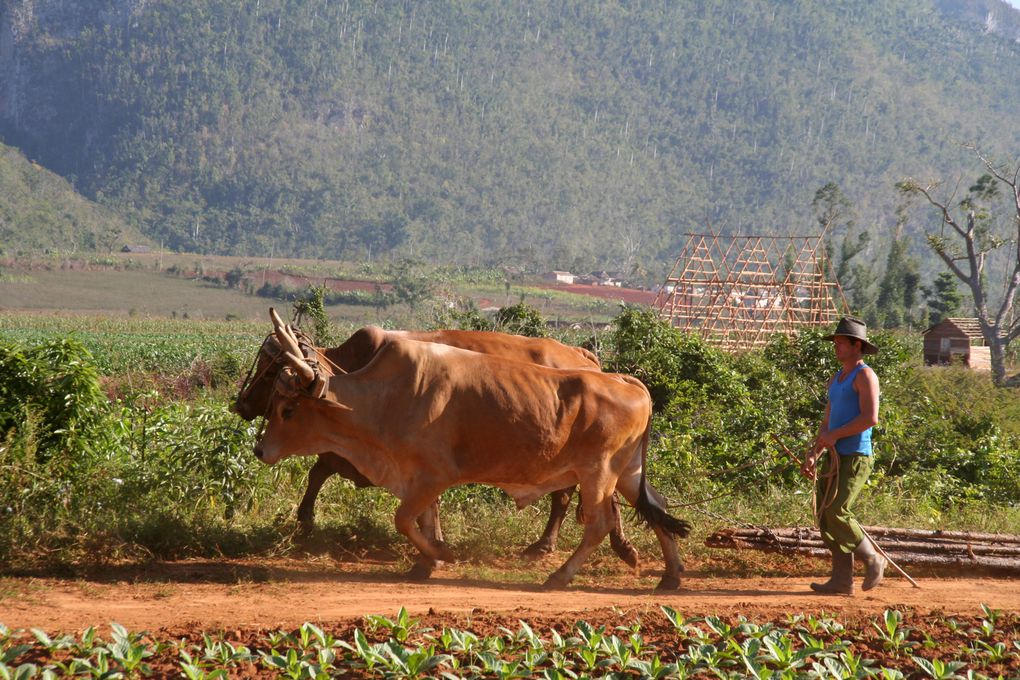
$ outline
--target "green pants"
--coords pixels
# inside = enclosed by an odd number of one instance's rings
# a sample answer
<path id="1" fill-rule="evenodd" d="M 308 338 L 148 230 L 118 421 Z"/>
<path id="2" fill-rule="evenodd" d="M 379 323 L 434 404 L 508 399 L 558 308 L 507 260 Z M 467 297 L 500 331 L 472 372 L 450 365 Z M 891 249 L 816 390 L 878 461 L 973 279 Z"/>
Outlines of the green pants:
<path id="1" fill-rule="evenodd" d="M 854 502 L 862 489 L 872 470 L 873 464 L 873 456 L 865 455 L 838 455 L 829 450 L 819 468 L 819 475 L 816 484 L 816 514 L 822 539 L 826 546 L 835 553 L 837 549 L 844 553 L 851 553 L 865 537 L 851 509 Z M 838 476 L 832 480 L 826 479 L 832 464 L 832 457 L 838 458 Z"/>

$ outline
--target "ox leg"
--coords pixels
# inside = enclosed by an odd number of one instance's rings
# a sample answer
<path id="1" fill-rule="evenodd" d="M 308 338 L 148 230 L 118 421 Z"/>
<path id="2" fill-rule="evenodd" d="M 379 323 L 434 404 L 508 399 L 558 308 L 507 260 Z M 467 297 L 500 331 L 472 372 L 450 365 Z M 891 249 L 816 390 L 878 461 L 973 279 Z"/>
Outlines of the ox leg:
<path id="1" fill-rule="evenodd" d="M 585 526 L 581 543 L 568 560 L 547 579 L 543 586 L 547 589 L 556 589 L 566 587 L 597 546 L 602 542 L 612 527 L 612 496 L 607 496 L 589 506 L 586 499 L 596 497 L 595 493 L 582 493 L 582 499 L 585 504 L 583 515 L 585 519 Z"/>
<path id="2" fill-rule="evenodd" d="M 402 499 L 395 515 L 395 525 L 398 531 L 405 535 L 420 552 L 420 556 L 407 575 L 410 579 L 423 580 L 430 576 L 438 561 L 456 561 L 455 557 L 447 545 L 433 543 L 418 527 L 416 521 L 431 508 L 436 506 L 439 493 L 426 494 L 414 493 Z"/>
<path id="3" fill-rule="evenodd" d="M 612 499 L 613 517 L 613 526 L 609 534 L 611 547 L 616 554 L 630 567 L 637 572 L 640 564 L 639 555 L 635 547 L 626 537 L 623 532 L 622 517 L 617 497 L 615 492 Z"/>
<path id="4" fill-rule="evenodd" d="M 665 564 L 665 571 L 655 590 L 676 590 L 680 588 L 680 575 L 683 570 L 683 566 L 676 541 L 672 535 L 660 526 L 652 525 L 654 531 L 660 544 Z M 636 472 L 621 477 L 617 485 L 617 489 L 632 505 L 637 506 L 640 489 L 640 469 Z M 647 484 L 648 492 L 652 499 L 663 508 L 667 507 L 667 502 L 651 485 Z"/>
<path id="5" fill-rule="evenodd" d="M 418 517 L 417 522 L 418 527 L 429 540 L 438 546 L 445 546 L 440 522 L 439 511 L 439 501 L 436 500 Z"/>
<path id="6" fill-rule="evenodd" d="M 535 558 L 554 551 L 557 543 L 558 534 L 574 491 L 574 486 L 550 493 L 550 515 L 542 535 L 538 540 L 526 548 L 522 554 L 527 557 Z"/>
<path id="7" fill-rule="evenodd" d="M 325 454 L 320 456 L 309 472 L 306 491 L 299 505 L 297 515 L 300 533 L 308 535 L 314 528 L 314 506 L 318 495 L 325 481 L 334 474 L 335 470 L 327 457 L 333 454 Z"/>

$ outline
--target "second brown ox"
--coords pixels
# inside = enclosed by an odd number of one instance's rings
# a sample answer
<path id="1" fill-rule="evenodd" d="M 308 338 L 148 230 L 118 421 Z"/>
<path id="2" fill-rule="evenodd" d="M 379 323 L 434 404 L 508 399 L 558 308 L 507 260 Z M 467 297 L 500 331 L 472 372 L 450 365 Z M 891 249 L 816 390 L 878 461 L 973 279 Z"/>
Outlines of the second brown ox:
<path id="1" fill-rule="evenodd" d="M 349 374 L 324 377 L 303 359 L 295 338 L 274 314 L 276 333 L 290 365 L 277 380 L 265 431 L 256 446 L 256 456 L 269 465 L 289 456 L 338 451 L 372 482 L 387 489 L 400 499 L 394 523 L 421 553 L 415 568 L 421 577 L 430 573 L 438 561 L 456 559 L 447 546 L 429 541 L 414 522 L 451 485 L 482 482 L 503 489 L 522 507 L 549 492 L 574 484 L 579 485 L 585 526 L 582 541 L 570 558 L 546 580 L 547 587 L 564 587 L 607 534 L 619 513 L 612 496 L 618 490 L 653 528 L 663 552 L 666 567 L 659 589 L 679 588 L 681 564 L 674 536 L 687 536 L 690 525 L 667 514 L 662 497 L 646 481 L 645 465 L 651 419 L 651 400 L 646 387 L 633 377 L 583 370 L 555 369 L 430 343 L 395 338 L 386 343 L 365 368 Z"/>

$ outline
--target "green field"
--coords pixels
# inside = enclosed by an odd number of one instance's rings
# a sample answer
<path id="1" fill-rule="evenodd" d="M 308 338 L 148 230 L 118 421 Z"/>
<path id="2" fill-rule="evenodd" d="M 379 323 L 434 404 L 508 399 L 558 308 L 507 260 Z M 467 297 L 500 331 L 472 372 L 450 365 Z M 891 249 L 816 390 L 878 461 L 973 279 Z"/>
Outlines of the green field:
<path id="1" fill-rule="evenodd" d="M 134 255 L 128 256 L 114 255 L 97 264 L 78 261 L 71 266 L 59 259 L 0 267 L 0 311 L 175 319 L 268 321 L 267 307 L 289 308 L 284 300 L 260 297 L 253 294 L 266 280 L 265 272 L 270 263 L 235 257 L 195 257 L 179 255 Z M 352 329 L 369 323 L 391 327 L 418 327 L 432 325 L 451 308 L 463 307 L 483 310 L 524 302 L 536 308 L 551 322 L 608 323 L 619 303 L 516 282 L 510 287 L 493 280 L 502 274 L 487 271 L 454 275 L 438 270 L 430 273 L 431 294 L 413 309 L 405 304 L 394 304 L 384 308 L 351 304 L 328 304 L 325 309 L 334 323 Z M 376 282 L 389 286 L 386 269 L 339 262 L 317 262 L 305 260 L 275 260 L 272 272 L 305 278 L 312 285 L 323 285 L 329 278 Z M 228 287 L 223 279 L 224 272 L 236 268 L 247 276 L 250 286 Z M 301 294 L 303 286 L 295 283 L 289 289 Z"/>

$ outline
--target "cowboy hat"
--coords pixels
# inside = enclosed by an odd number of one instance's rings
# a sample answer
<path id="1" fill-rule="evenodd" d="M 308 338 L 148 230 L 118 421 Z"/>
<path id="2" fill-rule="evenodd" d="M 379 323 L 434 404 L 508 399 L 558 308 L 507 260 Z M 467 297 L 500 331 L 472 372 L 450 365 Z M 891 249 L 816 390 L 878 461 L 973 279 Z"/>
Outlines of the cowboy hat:
<path id="1" fill-rule="evenodd" d="M 867 328 L 865 322 L 854 317 L 842 317 L 838 323 L 836 329 L 833 334 L 824 337 L 823 340 L 832 340 L 837 336 L 843 336 L 861 341 L 862 343 L 862 354 L 871 355 L 878 354 L 879 348 L 867 340 Z"/>

